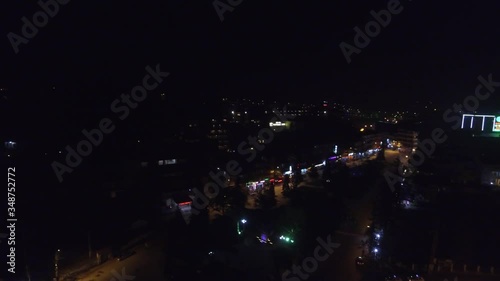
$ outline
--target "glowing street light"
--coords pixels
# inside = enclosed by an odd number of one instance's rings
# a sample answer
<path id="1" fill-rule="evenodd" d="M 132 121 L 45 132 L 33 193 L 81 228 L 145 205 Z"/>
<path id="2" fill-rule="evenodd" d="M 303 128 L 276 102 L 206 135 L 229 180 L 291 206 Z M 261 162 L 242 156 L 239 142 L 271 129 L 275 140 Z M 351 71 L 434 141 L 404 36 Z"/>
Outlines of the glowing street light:
<path id="1" fill-rule="evenodd" d="M 289 237 L 284 236 L 280 236 L 279 238 L 280 240 L 284 240 L 285 242 L 294 243 L 294 240 Z"/>

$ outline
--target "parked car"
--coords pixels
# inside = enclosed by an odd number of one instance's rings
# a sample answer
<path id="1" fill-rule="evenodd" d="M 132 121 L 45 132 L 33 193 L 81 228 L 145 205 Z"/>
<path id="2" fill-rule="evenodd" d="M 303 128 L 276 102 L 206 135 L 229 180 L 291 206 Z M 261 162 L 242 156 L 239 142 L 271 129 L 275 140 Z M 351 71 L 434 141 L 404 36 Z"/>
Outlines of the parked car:
<path id="1" fill-rule="evenodd" d="M 366 263 L 365 262 L 363 257 L 357 257 L 355 260 L 356 265 L 358 266 L 362 266 Z"/>

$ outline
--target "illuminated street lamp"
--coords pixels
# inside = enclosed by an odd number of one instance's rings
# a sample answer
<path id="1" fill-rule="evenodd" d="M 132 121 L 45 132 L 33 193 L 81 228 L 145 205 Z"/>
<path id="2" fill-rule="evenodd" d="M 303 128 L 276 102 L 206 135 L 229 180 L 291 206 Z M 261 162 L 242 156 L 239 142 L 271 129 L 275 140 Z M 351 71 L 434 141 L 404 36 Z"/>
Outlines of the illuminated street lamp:
<path id="1" fill-rule="evenodd" d="M 242 224 L 246 224 L 247 222 L 247 220 L 245 219 L 241 219 L 241 220 L 237 222 L 237 231 L 240 236 L 242 233 L 242 231 L 240 227 L 240 223 Z"/>
<path id="2" fill-rule="evenodd" d="M 59 272 L 58 263 L 60 259 L 60 249 L 57 249 L 56 254 L 55 252 L 54 263 L 55 276 L 54 281 L 59 281 Z"/>

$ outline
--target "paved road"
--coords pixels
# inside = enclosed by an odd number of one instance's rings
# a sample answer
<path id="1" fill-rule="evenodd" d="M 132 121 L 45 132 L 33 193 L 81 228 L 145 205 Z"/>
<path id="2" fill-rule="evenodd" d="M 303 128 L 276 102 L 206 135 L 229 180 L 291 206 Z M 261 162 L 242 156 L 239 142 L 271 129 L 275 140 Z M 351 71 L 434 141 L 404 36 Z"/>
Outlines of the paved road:
<path id="1" fill-rule="evenodd" d="M 162 253 L 163 245 L 159 239 L 156 241 L 151 242 L 147 249 L 143 244 L 135 248 L 136 254 L 123 261 L 119 261 L 115 260 L 109 261 L 88 273 L 83 274 L 78 277 L 78 280 L 83 281 L 116 281 L 143 280 L 160 281 L 164 280 L 164 269 L 165 261 L 163 251 Z"/>
<path id="2" fill-rule="evenodd" d="M 325 262 L 326 268 L 323 269 L 327 280 L 357 281 L 362 279 L 362 274 L 356 267 L 354 259 L 362 254 L 362 250 L 359 245 L 361 241 L 368 238 L 365 234 L 366 226 L 371 224 L 370 218 L 373 207 L 373 202 L 375 199 L 376 191 L 374 188 L 362 198 L 356 201 L 346 202 L 351 210 L 351 214 L 355 219 L 355 223 L 350 225 L 346 225 L 335 234 L 335 241 L 341 245 L 328 261 Z"/>
<path id="3" fill-rule="evenodd" d="M 355 220 L 354 224 L 344 226 L 337 232 L 335 241 L 342 245 L 330 259 L 326 261 L 326 268 L 323 269 L 324 271 L 325 280 L 358 281 L 362 280 L 363 275 L 356 267 L 355 262 L 355 258 L 362 255 L 362 249 L 360 246 L 361 240 L 369 239 L 365 234 L 368 225 L 371 225 L 372 221 L 370 220 L 376 197 L 378 191 L 377 188 L 372 188 L 363 198 L 345 202 L 351 211 L 350 214 Z M 392 163 L 399 153 L 392 151 L 386 151 L 385 155 L 387 163 Z"/>

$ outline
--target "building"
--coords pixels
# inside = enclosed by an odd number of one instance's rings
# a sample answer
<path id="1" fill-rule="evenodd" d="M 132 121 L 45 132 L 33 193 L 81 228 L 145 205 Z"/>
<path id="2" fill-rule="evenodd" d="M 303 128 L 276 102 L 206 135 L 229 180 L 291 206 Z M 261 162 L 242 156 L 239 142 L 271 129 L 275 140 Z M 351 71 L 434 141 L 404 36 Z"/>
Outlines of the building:
<path id="1" fill-rule="evenodd" d="M 226 124 L 227 119 L 222 119 L 221 122 L 215 119 L 212 119 L 208 134 L 208 139 L 215 141 L 218 149 L 222 151 L 226 151 L 230 150 L 229 143 L 228 131 L 226 127 L 227 122 Z"/>
<path id="2" fill-rule="evenodd" d="M 400 151 L 407 154 L 411 154 L 416 149 L 418 145 L 418 132 L 411 130 L 399 129 L 395 135 L 394 138 L 396 140 L 398 148 L 400 148 Z"/>
<path id="3" fill-rule="evenodd" d="M 481 173 L 481 184 L 485 186 L 494 186 L 498 188 L 500 188 L 500 165 L 484 165 L 482 170 Z"/>
<path id="4" fill-rule="evenodd" d="M 360 141 L 356 143 L 355 147 L 357 151 L 363 152 L 368 151 L 374 149 L 381 148 L 384 144 L 388 144 L 388 141 L 390 137 L 386 134 L 384 133 L 379 133 L 371 132 L 373 133 L 366 134 L 362 136 Z"/>

